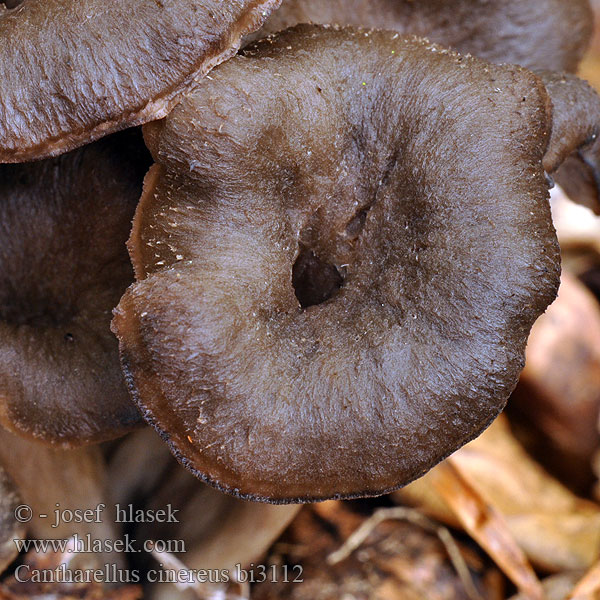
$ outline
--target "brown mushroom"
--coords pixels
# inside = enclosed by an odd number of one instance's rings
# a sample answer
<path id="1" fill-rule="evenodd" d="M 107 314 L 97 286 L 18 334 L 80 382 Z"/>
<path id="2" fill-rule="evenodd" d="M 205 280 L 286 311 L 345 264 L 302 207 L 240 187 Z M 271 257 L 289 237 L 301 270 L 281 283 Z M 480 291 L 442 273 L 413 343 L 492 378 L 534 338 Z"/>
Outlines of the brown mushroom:
<path id="1" fill-rule="evenodd" d="M 491 2 L 484 0 L 429 0 L 425 2 L 410 0 L 283 0 L 281 7 L 275 12 L 254 39 L 299 23 L 329 23 L 390 29 L 403 33 L 419 35 L 463 53 L 471 53 L 492 62 L 513 63 L 532 68 L 571 71 L 575 70 L 591 38 L 593 27 L 593 16 L 588 0 L 495 0 Z"/>
<path id="2" fill-rule="evenodd" d="M 242 36 L 259 28 L 280 0 L 238 0 L 227 2 L 203 0 L 130 0 L 106 3 L 96 0 L 27 0 L 15 8 L 0 12 L 0 162 L 17 162 L 56 155 L 115 131 L 164 117 L 177 102 L 180 95 L 217 64 L 235 54 Z"/>
<path id="3" fill-rule="evenodd" d="M 117 342 L 110 331 L 111 311 L 134 277 L 125 246 L 148 158 L 138 131 L 116 135 L 56 159 L 21 165 L 1 165 L 0 170 L 0 423 L 13 431 L 49 442 L 66 445 L 103 440 L 122 434 L 140 421 L 139 413 L 129 398 L 119 365 Z"/>
<path id="4" fill-rule="evenodd" d="M 546 84 L 554 104 L 554 132 L 545 165 L 549 172 L 561 167 L 555 178 L 572 199 L 600 213 L 600 156 L 600 144 L 591 145 L 600 123 L 600 99 L 588 85 L 571 75 L 564 75 L 562 71 L 575 71 L 590 41 L 593 28 L 593 14 L 588 0 L 536 0 L 525 2 L 518 0 L 498 0 L 491 2 L 476 0 L 436 0 L 428 2 L 415 2 L 411 0 L 283 0 L 281 7 L 275 11 L 262 29 L 248 38 L 252 40 L 301 22 L 328 23 L 384 28 L 424 36 L 445 46 L 498 63 L 515 63 L 529 68 L 546 70 L 539 73 Z"/>
<path id="5" fill-rule="evenodd" d="M 147 176 L 129 244 L 137 279 L 120 301 L 113 324 L 133 399 L 185 466 L 223 491 L 257 500 L 288 502 L 380 494 L 409 482 L 482 431 L 501 410 L 518 379 L 530 326 L 556 295 L 560 259 L 547 200 L 548 188 L 541 161 L 549 138 L 548 98 L 540 80 L 520 67 L 498 66 L 457 54 L 422 40 L 387 32 L 301 26 L 258 44 L 221 66 L 164 121 L 146 126 L 145 136 L 157 163 Z"/>
<path id="6" fill-rule="evenodd" d="M 541 71 L 540 75 L 550 96 L 553 107 L 553 123 L 551 141 L 544 160 L 544 166 L 548 173 L 555 173 L 554 177 L 571 199 L 592 209 L 600 215 L 600 141 L 598 137 L 600 133 L 600 98 L 594 89 L 586 82 L 570 74 Z"/>

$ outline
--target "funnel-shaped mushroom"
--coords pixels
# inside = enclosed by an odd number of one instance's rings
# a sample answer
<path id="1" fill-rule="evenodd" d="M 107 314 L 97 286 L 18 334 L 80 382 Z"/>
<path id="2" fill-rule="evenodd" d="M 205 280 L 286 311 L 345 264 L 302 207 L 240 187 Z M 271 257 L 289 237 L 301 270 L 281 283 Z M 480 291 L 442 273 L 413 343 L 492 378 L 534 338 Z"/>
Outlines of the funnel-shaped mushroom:
<path id="1" fill-rule="evenodd" d="M 530 326 L 556 295 L 560 259 L 547 201 L 548 191 L 542 161 L 549 137 L 548 97 L 536 76 L 518 67 L 500 67 L 394 33 L 302 26 L 263 42 L 221 66 L 163 122 L 147 126 L 145 133 L 157 165 L 149 172 L 129 243 L 138 280 L 122 298 L 113 322 L 130 388 L 139 406 L 186 467 L 222 490 L 249 498 L 281 502 L 378 494 L 409 482 L 482 431 L 500 411 L 518 379 Z"/>
<path id="2" fill-rule="evenodd" d="M 17 162 L 56 155 L 112 132 L 165 116 L 177 102 L 180 95 L 217 64 L 235 54 L 242 36 L 259 28 L 280 0 L 232 0 L 225 2 L 210 0 L 123 0 L 108 3 L 97 0 L 28 0 L 12 10 L 0 12 L 0 162 Z"/>
<path id="3" fill-rule="evenodd" d="M 575 70 L 590 40 L 593 28 L 593 16 L 588 0 L 495 0 L 491 2 L 479 0 L 429 0 L 425 2 L 410 0 L 283 0 L 281 8 L 275 11 L 258 36 L 278 31 L 299 23 L 325 23 L 389 29 L 422 36 L 463 53 L 471 53 L 492 62 L 513 63 L 532 68 L 571 71 Z"/>
<path id="4" fill-rule="evenodd" d="M 65 445 L 102 440 L 121 434 L 140 420 L 138 412 L 128 396 L 119 365 L 117 342 L 109 329 L 111 312 L 133 277 L 125 245 L 148 160 L 138 132 L 127 132 L 107 139 L 56 159 L 21 165 L 3 165 L 0 169 L 0 422 L 11 430 L 46 441 Z"/>

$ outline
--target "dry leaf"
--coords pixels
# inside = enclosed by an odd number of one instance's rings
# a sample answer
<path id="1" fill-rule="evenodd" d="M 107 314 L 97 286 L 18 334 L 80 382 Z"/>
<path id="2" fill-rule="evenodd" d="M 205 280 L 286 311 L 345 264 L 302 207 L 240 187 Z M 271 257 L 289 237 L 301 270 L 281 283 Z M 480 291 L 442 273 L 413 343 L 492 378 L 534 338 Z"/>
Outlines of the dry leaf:
<path id="1" fill-rule="evenodd" d="M 53 590 L 48 586 L 38 593 L 31 590 L 21 593 L 18 590 L 12 591 L 3 585 L 0 585 L 0 600 L 142 600 L 142 592 L 141 588 L 133 586 L 116 590 L 104 590 L 96 586 L 93 586 L 86 590 L 81 590 L 75 594 L 70 590 L 65 589 L 59 591 Z"/>
<path id="2" fill-rule="evenodd" d="M 587 569 L 598 559 L 600 546 L 600 508 L 592 503 L 578 498 L 558 481 L 551 477 L 534 461 L 529 457 L 510 433 L 506 417 L 501 416 L 484 434 L 454 454 L 453 463 L 461 476 L 481 498 L 484 503 L 491 506 L 502 515 L 512 535 L 534 565 L 549 572 Z M 423 477 L 394 495 L 398 500 L 422 506 L 426 512 L 451 525 L 456 525 L 457 515 L 432 484 L 439 466 Z"/>
<path id="3" fill-rule="evenodd" d="M 269 568 L 275 567 L 279 575 L 286 564 L 290 574 L 296 564 L 302 567 L 302 583 L 265 582 L 252 588 L 251 600 L 337 600 L 353 598 L 363 600 L 469 600 L 463 583 L 452 566 L 445 548 L 436 535 L 415 524 L 406 521 L 388 520 L 378 523 L 363 542 L 342 561 L 332 565 L 326 559 L 370 518 L 364 514 L 364 509 L 373 505 L 372 501 L 352 503 L 332 501 L 305 507 L 294 521 L 282 539 L 275 544 L 267 560 Z M 498 573 L 494 566 L 490 568 L 482 554 L 472 560 L 472 552 L 463 552 L 481 596 L 487 600 L 499 600 L 504 597 L 503 581 L 489 573 Z"/>
<path id="4" fill-rule="evenodd" d="M 596 563 L 588 572 L 576 586 L 568 598 L 568 600 L 598 600 L 600 597 L 600 563 Z"/>
<path id="5" fill-rule="evenodd" d="M 562 252 L 575 253 L 585 251 L 591 254 L 600 255 L 600 217 L 596 215 L 588 208 L 571 200 L 558 184 L 550 192 L 553 221 Z"/>
<path id="6" fill-rule="evenodd" d="M 449 458 L 437 467 L 431 474 L 431 484 L 454 513 L 467 532 L 482 546 L 520 590 L 533 600 L 545 600 L 542 587 L 526 557 L 512 536 L 502 515 L 491 505 L 463 478 L 459 467 L 455 466 L 453 459 Z"/>
<path id="7" fill-rule="evenodd" d="M 600 306 L 591 292 L 573 276 L 563 270 L 558 298 L 537 321 L 532 328 L 526 351 L 526 364 L 518 387 L 510 401 L 509 407 L 519 410 L 534 427 L 550 438 L 560 453 L 589 462 L 592 455 L 600 443 L 597 422 L 600 409 Z"/>
<path id="8" fill-rule="evenodd" d="M 578 580 L 582 575 L 578 572 L 568 572 L 563 574 L 549 576 L 542 581 L 542 585 L 545 594 L 546 600 L 566 600 L 573 589 Z M 523 594 L 518 594 L 511 597 L 510 600 L 530 600 Z"/>

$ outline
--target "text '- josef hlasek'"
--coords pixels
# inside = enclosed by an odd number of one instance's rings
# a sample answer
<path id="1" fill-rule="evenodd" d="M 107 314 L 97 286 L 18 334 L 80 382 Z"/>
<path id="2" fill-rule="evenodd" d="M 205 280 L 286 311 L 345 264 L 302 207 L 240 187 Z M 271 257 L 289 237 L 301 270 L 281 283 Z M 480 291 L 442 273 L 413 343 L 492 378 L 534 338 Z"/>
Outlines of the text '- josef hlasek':
<path id="1" fill-rule="evenodd" d="M 174 508 L 169 504 L 162 509 L 147 510 L 137 509 L 131 504 L 125 505 L 115 504 L 112 510 L 102 503 L 93 508 L 62 508 L 58 502 L 52 514 L 41 513 L 36 516 L 42 519 L 52 519 L 51 528 L 58 528 L 61 524 L 80 523 L 101 523 L 106 520 L 110 520 L 116 523 L 178 523 L 177 514 L 179 510 Z M 17 507 L 14 514 L 17 521 L 24 523 L 31 521 L 34 516 L 34 510 L 29 506 L 24 504 Z"/>

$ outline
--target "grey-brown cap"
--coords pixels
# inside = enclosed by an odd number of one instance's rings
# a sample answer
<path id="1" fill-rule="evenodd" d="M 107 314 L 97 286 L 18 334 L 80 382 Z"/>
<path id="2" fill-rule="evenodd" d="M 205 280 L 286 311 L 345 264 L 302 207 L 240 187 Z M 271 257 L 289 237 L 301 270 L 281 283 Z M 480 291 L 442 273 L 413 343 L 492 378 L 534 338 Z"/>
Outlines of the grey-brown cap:
<path id="1" fill-rule="evenodd" d="M 388 32 L 301 26 L 258 44 L 218 68 L 163 121 L 146 126 L 145 136 L 157 163 L 149 173 L 129 244 L 137 279 L 120 301 L 113 323 L 130 389 L 145 417 L 158 429 L 181 461 L 201 478 L 227 492 L 252 499 L 286 502 L 377 494 L 404 485 L 481 432 L 501 411 L 519 376 L 529 329 L 557 293 L 560 256 L 547 202 L 548 188 L 542 162 L 550 132 L 549 100 L 540 79 L 518 66 L 503 67 L 458 55 L 429 42 Z"/>
<path id="2" fill-rule="evenodd" d="M 552 103 L 553 122 L 551 140 L 544 161 L 544 166 L 548 173 L 552 174 L 571 199 L 590 208 L 600 215 L 600 96 L 588 83 L 571 74 L 546 71 L 541 71 L 537 74 L 542 78 Z"/>
<path id="3" fill-rule="evenodd" d="M 114 437 L 130 429 L 140 420 L 139 413 L 129 398 L 120 369 L 117 343 L 109 328 L 112 310 L 134 277 L 125 247 L 148 159 L 139 132 L 125 132 L 105 139 L 57 158 L 33 163 L 0 166 L 0 423 L 12 431 L 56 444 L 71 445 Z"/>
<path id="4" fill-rule="evenodd" d="M 11 10 L 0 10 L 0 162 L 19 162 L 56 155 L 115 131 L 164 117 L 177 102 L 180 95 L 217 64 L 235 54 L 242 36 L 258 29 L 280 0 L 126 0 L 107 2 L 100 0 L 28 0 Z"/>
<path id="5" fill-rule="evenodd" d="M 326 23 L 397 30 L 402 33 L 419 35 L 463 53 L 470 53 L 495 63 L 512 63 L 531 68 L 574 72 L 590 40 L 593 29 L 593 14 L 588 0 L 452 0 L 283 0 L 281 6 L 254 37 L 260 37 L 299 23 Z"/>

